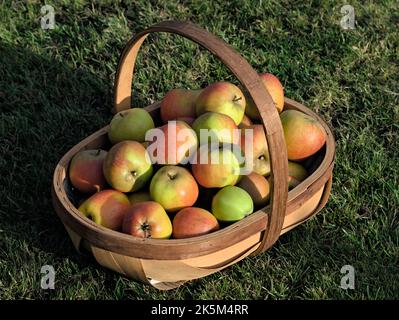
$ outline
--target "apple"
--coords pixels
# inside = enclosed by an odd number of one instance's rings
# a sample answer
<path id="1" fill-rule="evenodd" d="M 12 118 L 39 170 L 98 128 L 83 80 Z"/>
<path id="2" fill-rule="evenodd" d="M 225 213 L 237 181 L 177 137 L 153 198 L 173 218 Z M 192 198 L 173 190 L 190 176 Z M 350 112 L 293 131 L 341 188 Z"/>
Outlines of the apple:
<path id="1" fill-rule="evenodd" d="M 270 95 L 275 105 L 275 106 L 279 113 L 283 111 L 284 105 L 284 89 L 281 83 L 277 77 L 272 74 L 268 73 L 258 74 Z M 249 96 L 249 94 L 246 94 L 246 103 L 245 114 L 249 116 L 252 120 L 260 120 L 261 118 L 258 110 L 253 101 Z"/>
<path id="2" fill-rule="evenodd" d="M 206 144 L 199 148 L 196 159 L 192 165 L 192 172 L 195 178 L 200 185 L 206 188 L 219 188 L 230 185 L 235 185 L 240 176 L 240 164 L 239 159 L 232 148 L 221 148 L 216 144 L 211 144 L 210 146 Z"/>
<path id="3" fill-rule="evenodd" d="M 108 152 L 98 149 L 96 150 L 83 150 L 77 153 L 72 159 L 70 163 L 69 170 L 69 177 L 72 185 L 78 190 L 85 193 L 92 193 L 97 192 L 105 188 L 106 184 L 102 169 L 104 160 Z"/>
<path id="4" fill-rule="evenodd" d="M 244 114 L 244 116 L 241 122 L 238 126 L 239 129 L 251 126 L 253 124 L 251 120 L 248 116 Z"/>
<path id="5" fill-rule="evenodd" d="M 326 132 L 322 125 L 315 119 L 308 115 L 296 110 L 285 110 L 280 116 L 283 128 L 288 157 L 289 160 L 303 160 L 314 154 L 322 148 L 326 141 Z"/>
<path id="6" fill-rule="evenodd" d="M 209 85 L 202 91 L 196 100 L 195 104 L 196 106 L 196 115 L 199 116 L 204 113 L 209 112 L 216 112 L 228 115 L 233 119 L 236 125 L 239 125 L 243 119 L 246 103 L 244 95 L 240 89 L 232 83 L 226 82 L 218 82 Z"/>
<path id="7" fill-rule="evenodd" d="M 266 176 L 270 174 L 270 158 L 268 150 L 268 146 L 264 129 L 263 125 L 257 124 L 241 129 L 241 148 L 245 155 L 246 161 L 252 163 L 253 167 L 253 171 L 261 175 Z M 252 133 L 252 140 L 251 137 L 250 133 Z"/>
<path id="8" fill-rule="evenodd" d="M 111 120 L 108 135 L 110 142 L 113 144 L 126 140 L 132 140 L 140 142 L 144 142 L 146 132 L 154 127 L 154 122 L 151 116 L 145 109 L 139 108 L 134 108 L 122 111 L 114 115 L 113 119 Z"/>
<path id="9" fill-rule="evenodd" d="M 87 218 L 100 225 L 113 230 L 120 230 L 124 216 L 130 205 L 130 203 L 126 195 L 119 191 L 107 189 L 96 193 L 87 199 L 79 206 L 78 210 Z"/>
<path id="10" fill-rule="evenodd" d="M 185 121 L 190 124 L 192 123 L 196 116 L 195 103 L 196 99 L 202 91 L 202 89 L 194 90 L 190 90 L 179 88 L 169 91 L 161 101 L 160 110 L 161 118 L 164 124 L 171 120 L 180 120 Z"/>
<path id="11" fill-rule="evenodd" d="M 301 165 L 297 163 L 290 161 L 288 163 L 288 173 L 289 177 L 288 178 L 288 182 L 289 190 L 290 190 L 295 187 L 303 181 L 308 175 L 308 174 L 305 168 Z"/>
<path id="12" fill-rule="evenodd" d="M 212 201 L 212 212 L 216 218 L 220 221 L 227 222 L 231 222 L 238 221 L 242 219 L 246 216 L 252 213 L 254 209 L 254 205 L 250 195 L 249 196 L 248 192 L 236 186 L 226 186 L 217 193 L 214 197 Z"/>
<path id="13" fill-rule="evenodd" d="M 122 231 L 133 236 L 143 238 L 168 239 L 172 233 L 172 224 L 169 217 L 163 207 L 159 203 L 152 201 L 143 202 L 137 203 L 129 207 L 124 216 L 122 227 Z"/>
<path id="14" fill-rule="evenodd" d="M 135 141 L 124 141 L 116 144 L 110 149 L 103 163 L 103 169 L 104 175 L 108 183 L 115 189 L 122 192 L 132 192 L 138 190 L 144 186 L 147 181 L 152 177 L 152 165 L 148 154 L 143 145 Z"/>
<path id="15" fill-rule="evenodd" d="M 194 178 L 188 170 L 182 167 L 174 166 L 164 166 L 157 171 L 151 180 L 150 189 L 150 194 L 152 199 L 160 204 L 169 212 L 174 212 L 186 207 L 192 206 L 197 200 L 199 193 L 198 186 Z"/>
<path id="16" fill-rule="evenodd" d="M 179 239 L 184 238 L 188 238 L 202 235 L 210 233 L 219 229 L 219 224 L 216 218 L 208 211 L 204 209 L 195 207 L 189 207 L 181 210 L 176 214 L 172 222 L 173 230 L 173 238 Z"/>
<path id="17" fill-rule="evenodd" d="M 152 200 L 149 192 L 147 191 L 138 191 L 140 192 L 135 192 L 128 195 L 128 198 L 130 202 L 132 205 L 141 202 L 143 202 Z"/>
<path id="18" fill-rule="evenodd" d="M 153 163 L 173 165 L 181 163 L 183 164 L 188 163 L 195 154 L 198 144 L 196 133 L 185 121 L 169 121 L 168 124 L 164 125 L 149 132 L 148 139 L 151 140 L 147 149 Z"/>
<path id="19" fill-rule="evenodd" d="M 257 173 L 253 172 L 248 175 L 244 175 L 236 186 L 243 189 L 248 192 L 252 199 L 255 207 L 264 207 L 268 203 L 270 196 L 270 186 L 268 180 L 263 176 Z"/>
<path id="20" fill-rule="evenodd" d="M 228 143 L 233 143 L 238 139 L 239 135 L 237 131 L 237 127 L 233 119 L 227 115 L 219 113 L 213 112 L 208 112 L 201 115 L 196 119 L 192 125 L 193 129 L 194 129 L 201 144 L 209 142 Z"/>

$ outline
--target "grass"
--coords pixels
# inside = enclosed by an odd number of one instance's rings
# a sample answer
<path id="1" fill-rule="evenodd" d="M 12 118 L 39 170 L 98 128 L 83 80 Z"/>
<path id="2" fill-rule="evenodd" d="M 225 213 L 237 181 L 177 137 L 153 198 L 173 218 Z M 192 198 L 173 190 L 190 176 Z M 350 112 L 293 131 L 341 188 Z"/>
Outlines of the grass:
<path id="1" fill-rule="evenodd" d="M 399 299 L 399 241 L 398 224 L 399 198 L 398 155 L 399 91 L 399 50 L 397 1 L 349 1 L 355 9 L 356 22 L 355 30 L 343 30 L 340 25 L 342 1 L 221 1 L 146 1 L 48 1 L 56 11 L 56 28 L 44 31 L 40 27 L 42 1 L 3 1 L 0 7 L 0 260 L 0 299 L 347 299 Z M 283 81 L 287 96 L 305 104 L 322 115 L 334 129 L 337 142 L 337 154 L 332 195 L 325 209 L 313 219 L 285 235 L 266 253 L 245 260 L 221 272 L 190 283 L 173 291 L 163 292 L 136 283 L 104 269 L 88 258 L 77 254 L 51 205 L 50 188 L 54 166 L 67 150 L 88 135 L 108 123 L 112 116 L 112 86 L 119 54 L 131 35 L 157 22 L 169 19 L 191 20 L 228 41 L 260 72 L 273 72 Z M 176 36 L 150 36 L 140 53 L 133 89 L 135 106 L 143 106 L 163 96 L 169 89 L 181 86 L 195 88 L 217 80 L 236 81 L 222 64 L 204 50 Z M 56 271 L 56 290 L 40 289 L 41 265 L 52 264 Z M 355 290 L 340 289 L 341 267 L 349 264 L 355 268 Z"/>

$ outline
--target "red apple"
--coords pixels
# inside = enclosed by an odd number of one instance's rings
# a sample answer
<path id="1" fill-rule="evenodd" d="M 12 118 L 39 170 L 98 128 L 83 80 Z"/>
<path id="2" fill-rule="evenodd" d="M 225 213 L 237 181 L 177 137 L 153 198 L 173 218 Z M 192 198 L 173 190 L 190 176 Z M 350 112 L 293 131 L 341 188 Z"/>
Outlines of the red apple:
<path id="1" fill-rule="evenodd" d="M 241 122 L 238 127 L 239 128 L 241 129 L 242 128 L 248 127 L 252 125 L 253 124 L 251 120 L 248 116 L 244 114 L 244 116 Z"/>
<path id="2" fill-rule="evenodd" d="M 151 198 L 163 206 L 167 211 L 174 212 L 186 207 L 192 206 L 196 202 L 199 193 L 198 186 L 194 178 L 188 170 L 182 167 L 174 166 L 164 166 L 157 171 L 151 181 L 150 190 Z"/>
<path id="3" fill-rule="evenodd" d="M 150 134 L 148 137 L 151 141 L 147 149 L 153 163 L 175 165 L 180 163 L 184 164 L 189 162 L 192 156 L 194 156 L 198 145 L 197 137 L 194 131 L 186 122 L 180 121 L 169 121 L 168 124 L 162 126 L 162 127 L 151 130 Z"/>
<path id="4" fill-rule="evenodd" d="M 263 83 L 267 89 L 279 113 L 283 111 L 284 105 L 284 89 L 281 83 L 277 77 L 269 73 L 259 74 L 259 75 Z M 246 98 L 247 102 L 245 112 L 250 118 L 256 120 L 261 120 L 259 112 L 252 100 L 247 93 Z"/>
<path id="5" fill-rule="evenodd" d="M 253 171 L 261 175 L 266 176 L 270 174 L 270 161 L 269 157 L 268 146 L 264 129 L 263 125 L 256 124 L 245 128 L 241 129 L 241 148 L 245 155 L 247 161 L 253 164 Z M 251 137 L 251 131 L 252 133 L 252 140 Z"/>
<path id="6" fill-rule="evenodd" d="M 104 175 L 107 181 L 113 188 L 122 192 L 132 192 L 138 190 L 144 186 L 147 181 L 152 177 L 152 164 L 147 152 L 143 145 L 135 141 L 124 141 L 116 144 L 110 149 L 103 163 L 103 169 Z"/>
<path id="7" fill-rule="evenodd" d="M 326 139 L 326 132 L 322 125 L 315 119 L 308 115 L 296 110 L 286 110 L 280 115 L 284 132 L 285 139 L 288 157 L 289 160 L 303 160 L 319 151 L 325 143 Z"/>
<path id="8" fill-rule="evenodd" d="M 255 206 L 258 207 L 262 206 L 263 208 L 268 203 L 270 196 L 270 187 L 269 183 L 265 177 L 257 173 L 253 172 L 251 174 L 242 176 L 240 182 L 236 185 L 248 192 L 252 199 Z"/>
<path id="9" fill-rule="evenodd" d="M 133 236 L 143 238 L 166 239 L 170 237 L 172 233 L 172 224 L 166 212 L 159 203 L 152 201 L 147 201 L 134 204 L 127 210 L 123 220 L 122 231 Z"/>
<path id="10" fill-rule="evenodd" d="M 195 178 L 200 185 L 206 188 L 219 188 L 230 185 L 234 185 L 238 181 L 240 174 L 240 162 L 234 151 L 228 148 L 221 148 L 217 145 L 213 144 L 212 146 L 204 145 L 199 148 L 195 163 L 192 164 L 192 171 Z"/>
<path id="11" fill-rule="evenodd" d="M 163 123 L 166 123 L 171 120 L 180 120 L 188 122 L 190 125 L 196 117 L 195 102 L 200 93 L 201 93 L 202 89 L 196 90 L 191 90 L 183 89 L 177 88 L 179 89 L 174 89 L 168 92 L 163 99 L 160 106 L 160 112 Z"/>
<path id="12" fill-rule="evenodd" d="M 104 160 L 108 152 L 98 149 L 96 150 L 84 150 L 77 153 L 72 159 L 69 168 L 69 177 L 72 184 L 76 189 L 82 192 L 87 193 L 92 193 L 97 192 L 105 188 L 106 184 L 102 169 Z"/>
<path id="13" fill-rule="evenodd" d="M 93 195 L 87 199 L 80 205 L 78 209 L 83 215 L 97 224 L 113 230 L 120 230 L 124 216 L 130 205 L 130 203 L 126 195 L 121 192 L 114 190 L 103 190 Z"/>
<path id="14" fill-rule="evenodd" d="M 210 233 L 219 229 L 219 224 L 216 218 L 209 211 L 199 208 L 194 207 L 190 207 L 181 210 L 176 214 L 174 218 L 172 223 L 173 227 L 173 238 L 179 239 L 184 238 L 188 238 L 202 235 Z"/>
<path id="15" fill-rule="evenodd" d="M 243 118 L 246 104 L 244 95 L 240 89 L 232 83 L 226 82 L 218 82 L 209 85 L 202 91 L 196 100 L 196 112 L 197 116 L 207 112 L 215 112 L 225 114 L 231 117 L 234 121 L 236 125 L 240 124 Z"/>

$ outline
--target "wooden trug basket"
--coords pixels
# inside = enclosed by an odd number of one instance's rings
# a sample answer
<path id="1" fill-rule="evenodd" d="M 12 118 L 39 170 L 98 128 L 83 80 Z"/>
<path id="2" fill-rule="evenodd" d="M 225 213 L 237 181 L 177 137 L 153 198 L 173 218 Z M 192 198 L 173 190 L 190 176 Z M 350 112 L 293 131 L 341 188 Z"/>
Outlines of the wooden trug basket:
<path id="1" fill-rule="evenodd" d="M 335 155 L 335 142 L 330 128 L 318 115 L 299 103 L 286 98 L 284 108 L 298 110 L 307 114 L 318 120 L 328 133 L 325 146 L 305 164 L 311 174 L 299 185 L 288 193 L 287 183 L 288 169 L 286 148 L 280 119 L 272 100 L 257 74 L 243 57 L 224 41 L 204 30 L 190 23 L 174 21 L 166 21 L 153 26 L 136 35 L 129 41 L 122 54 L 118 67 L 115 84 L 115 112 L 131 108 L 131 89 L 134 66 L 138 52 L 147 35 L 153 32 L 165 32 L 178 34 L 199 44 L 219 58 L 235 75 L 251 96 L 259 111 L 264 125 L 270 153 L 272 188 L 270 205 L 253 213 L 244 219 L 211 234 L 185 239 L 173 239 L 167 240 L 138 238 L 102 227 L 82 216 L 76 208 L 78 201 L 74 195 L 67 176 L 68 166 L 72 157 L 78 152 L 84 149 L 103 148 L 109 145 L 107 136 L 108 126 L 94 133 L 73 147 L 64 155 L 55 168 L 52 190 L 53 205 L 59 217 L 67 230 L 76 249 L 91 253 L 99 264 L 136 280 L 163 290 L 173 289 L 190 280 L 203 277 L 223 269 L 250 255 L 256 255 L 270 248 L 281 235 L 304 222 L 324 207 L 330 194 L 332 182 L 332 172 Z M 145 107 L 155 119 L 159 119 L 159 102 Z"/>

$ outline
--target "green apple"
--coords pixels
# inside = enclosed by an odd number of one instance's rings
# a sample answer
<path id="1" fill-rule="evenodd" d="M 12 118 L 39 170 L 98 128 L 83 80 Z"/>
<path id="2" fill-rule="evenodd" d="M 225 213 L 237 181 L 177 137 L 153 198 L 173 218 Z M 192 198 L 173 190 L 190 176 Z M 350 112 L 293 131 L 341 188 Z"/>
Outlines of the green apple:
<path id="1" fill-rule="evenodd" d="M 144 186 L 147 181 L 151 178 L 153 169 L 150 158 L 145 148 L 141 143 L 134 141 L 124 141 L 116 144 L 110 149 L 103 163 L 103 170 L 105 178 L 110 185 L 115 189 L 122 192 L 133 192 L 138 190 Z"/>
<path id="2" fill-rule="evenodd" d="M 237 126 L 241 123 L 244 115 L 246 103 L 244 94 L 238 87 L 231 83 L 227 82 L 217 82 L 210 85 L 203 90 L 195 101 L 197 117 L 206 112 L 216 112 L 228 115 L 232 118 Z"/>
<path id="3" fill-rule="evenodd" d="M 145 136 L 147 131 L 155 127 L 154 122 L 151 116 L 145 109 L 139 108 L 133 108 L 131 109 L 122 111 L 116 114 L 111 121 L 109 130 L 108 135 L 110 142 L 113 144 L 126 140 L 132 140 L 140 142 L 145 142 Z"/>
<path id="4" fill-rule="evenodd" d="M 235 123 L 233 119 L 228 116 L 224 114 L 213 112 L 208 112 L 201 115 L 193 122 L 192 127 L 196 133 L 199 140 L 201 144 L 209 142 L 226 143 L 233 143 L 238 142 L 239 138 L 239 132 Z"/>
<path id="5" fill-rule="evenodd" d="M 220 190 L 214 197 L 212 201 L 212 212 L 219 221 L 227 222 L 231 222 L 238 221 L 242 219 L 253 212 L 254 206 L 251 196 L 244 190 L 238 187 L 234 186 L 227 186 Z"/>

